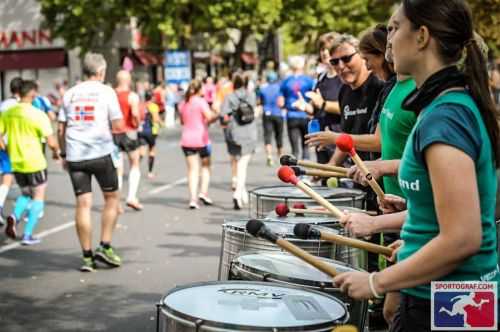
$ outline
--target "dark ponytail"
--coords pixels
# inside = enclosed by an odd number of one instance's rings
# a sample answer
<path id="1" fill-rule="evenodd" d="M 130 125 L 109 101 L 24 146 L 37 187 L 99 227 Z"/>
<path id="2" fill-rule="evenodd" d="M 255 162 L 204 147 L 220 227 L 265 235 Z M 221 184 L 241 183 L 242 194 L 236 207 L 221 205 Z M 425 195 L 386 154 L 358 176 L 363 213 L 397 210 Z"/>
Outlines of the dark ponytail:
<path id="1" fill-rule="evenodd" d="M 202 85 L 201 81 L 197 79 L 193 79 L 190 83 L 185 94 L 184 98 L 186 102 L 189 102 L 190 98 L 198 93 L 202 89 Z"/>
<path id="2" fill-rule="evenodd" d="M 499 164 L 499 132 L 498 113 L 489 90 L 489 85 L 486 59 L 474 38 L 465 43 L 466 55 L 464 66 L 464 72 L 466 75 L 467 82 L 470 92 L 478 107 L 486 126 L 492 145 L 496 164 Z"/>
<path id="3" fill-rule="evenodd" d="M 437 42 L 440 54 L 445 64 L 454 65 L 461 59 L 465 48 L 464 72 L 469 90 L 480 112 L 486 127 L 492 145 L 495 164 L 498 165 L 500 156 L 499 127 L 497 111 L 494 105 L 489 89 L 486 56 L 482 52 L 475 37 L 471 11 L 464 0 L 449 0 L 445 1 L 431 0 L 403 0 L 403 10 L 405 15 L 410 21 L 415 30 L 424 25 L 429 29 L 430 34 Z"/>

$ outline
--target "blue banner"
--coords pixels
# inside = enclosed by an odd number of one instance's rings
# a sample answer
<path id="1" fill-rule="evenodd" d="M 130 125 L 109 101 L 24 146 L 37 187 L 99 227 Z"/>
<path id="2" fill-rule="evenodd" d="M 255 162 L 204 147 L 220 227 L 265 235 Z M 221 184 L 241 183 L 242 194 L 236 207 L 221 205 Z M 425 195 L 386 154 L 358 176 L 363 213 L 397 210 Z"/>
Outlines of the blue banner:
<path id="1" fill-rule="evenodd" d="M 169 83 L 181 84 L 182 83 L 188 83 L 192 80 L 191 63 L 191 55 L 189 51 L 174 50 L 176 51 L 165 51 L 165 59 L 164 66 L 166 82 Z"/>

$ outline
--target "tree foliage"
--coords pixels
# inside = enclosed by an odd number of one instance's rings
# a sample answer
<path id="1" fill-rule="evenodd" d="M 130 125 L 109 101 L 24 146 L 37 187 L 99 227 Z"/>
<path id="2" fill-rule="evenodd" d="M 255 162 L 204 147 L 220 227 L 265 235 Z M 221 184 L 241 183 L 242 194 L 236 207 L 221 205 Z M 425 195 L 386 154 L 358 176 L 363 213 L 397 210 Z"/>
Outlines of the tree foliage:
<path id="1" fill-rule="evenodd" d="M 42 6 L 42 11 L 46 18 L 46 26 L 51 29 L 53 35 L 64 38 L 68 47 L 80 47 L 83 51 L 103 47 L 118 26 L 128 23 L 131 17 L 135 17 L 142 32 L 150 41 L 150 47 L 161 49 L 168 47 L 191 46 L 191 41 L 200 42 L 195 36 L 203 36 L 201 42 L 210 48 L 217 44 L 222 44 L 231 39 L 231 29 L 238 29 L 244 37 L 253 34 L 261 36 L 285 26 L 291 41 L 302 41 L 308 50 L 312 49 L 317 38 L 321 33 L 332 31 L 345 32 L 356 34 L 377 22 L 386 21 L 396 0 L 210 0 L 148 0 L 144 1 L 122 0 L 38 0 Z M 478 32 L 486 39 L 490 46 L 500 47 L 500 0 L 470 0 Z"/>

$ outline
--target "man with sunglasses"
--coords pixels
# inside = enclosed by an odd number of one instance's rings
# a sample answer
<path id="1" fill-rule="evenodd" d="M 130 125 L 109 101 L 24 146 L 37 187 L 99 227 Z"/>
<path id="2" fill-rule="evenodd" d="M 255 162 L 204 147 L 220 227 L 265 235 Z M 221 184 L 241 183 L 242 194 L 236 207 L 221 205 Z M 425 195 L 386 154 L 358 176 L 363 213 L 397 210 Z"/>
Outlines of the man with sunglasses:
<path id="1" fill-rule="evenodd" d="M 379 80 L 373 73 L 369 71 L 364 60 L 360 55 L 358 49 L 359 41 L 351 35 L 344 34 L 337 37 L 330 49 L 331 58 L 330 62 L 344 84 L 341 88 L 339 94 L 339 101 L 341 117 L 341 128 L 342 132 L 357 135 L 370 133 L 369 121 L 377 102 L 378 96 L 383 86 L 383 81 Z M 330 163 L 338 164 L 342 164 L 346 158 L 346 154 L 337 149 Z M 371 154 L 364 152 L 358 153 L 362 159 L 369 159 Z"/>

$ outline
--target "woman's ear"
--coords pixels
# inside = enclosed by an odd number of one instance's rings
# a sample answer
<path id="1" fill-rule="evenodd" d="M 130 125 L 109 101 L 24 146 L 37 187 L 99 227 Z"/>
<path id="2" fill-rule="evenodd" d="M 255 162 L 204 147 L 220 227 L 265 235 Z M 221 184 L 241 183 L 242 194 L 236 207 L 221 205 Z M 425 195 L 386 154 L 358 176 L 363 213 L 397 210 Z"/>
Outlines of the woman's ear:
<path id="1" fill-rule="evenodd" d="M 422 26 L 418 29 L 417 36 L 417 44 L 419 49 L 423 49 L 427 47 L 430 41 L 430 34 L 429 30 L 426 26 Z"/>

